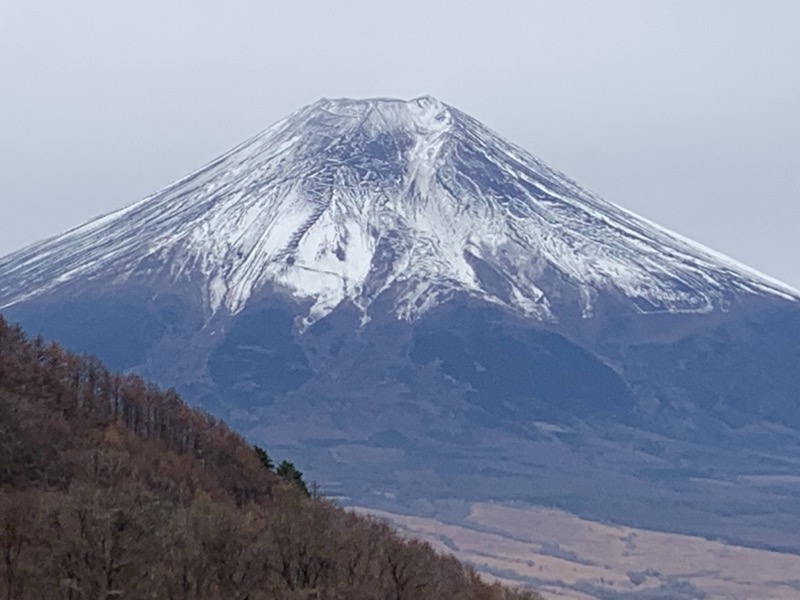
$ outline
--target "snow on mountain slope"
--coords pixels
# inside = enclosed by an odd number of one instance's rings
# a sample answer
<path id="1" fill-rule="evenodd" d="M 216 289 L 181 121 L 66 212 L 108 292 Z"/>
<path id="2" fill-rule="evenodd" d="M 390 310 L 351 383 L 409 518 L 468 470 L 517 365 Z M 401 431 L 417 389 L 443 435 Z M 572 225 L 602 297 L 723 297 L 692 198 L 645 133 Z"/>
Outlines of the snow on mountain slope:
<path id="1" fill-rule="evenodd" d="M 598 294 L 609 293 L 630 299 L 638 310 L 649 312 L 705 312 L 724 307 L 739 294 L 760 294 L 798 300 L 799 292 L 651 223 L 593 195 L 463 113 L 428 96 L 412 100 L 323 100 L 305 107 L 192 174 L 130 206 L 0 259 L 0 306 L 8 306 L 82 279 L 200 281 L 209 316 L 220 311 L 238 313 L 261 287 L 272 284 L 313 303 L 307 322 L 323 317 L 346 299 L 356 304 L 368 320 L 370 304 L 386 290 L 395 294 L 397 317 L 411 320 L 460 291 L 537 319 L 555 320 L 554 304 L 574 297 L 584 317 L 590 317 Z"/>

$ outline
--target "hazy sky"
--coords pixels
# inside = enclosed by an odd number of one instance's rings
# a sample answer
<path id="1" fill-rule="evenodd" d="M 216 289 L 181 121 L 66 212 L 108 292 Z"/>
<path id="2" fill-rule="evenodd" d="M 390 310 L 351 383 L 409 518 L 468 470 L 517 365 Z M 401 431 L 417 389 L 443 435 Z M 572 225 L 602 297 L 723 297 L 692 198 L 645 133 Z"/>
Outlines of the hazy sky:
<path id="1" fill-rule="evenodd" d="M 394 2 L 320 1 L 217 1 L 1 0 L 0 19 L 0 255 L 134 201 L 194 169 L 296 109 L 321 97 L 414 97 L 428 93 L 467 112 L 601 196 L 800 288 L 800 34 L 799 0 L 532 1 L 406 0 Z"/>

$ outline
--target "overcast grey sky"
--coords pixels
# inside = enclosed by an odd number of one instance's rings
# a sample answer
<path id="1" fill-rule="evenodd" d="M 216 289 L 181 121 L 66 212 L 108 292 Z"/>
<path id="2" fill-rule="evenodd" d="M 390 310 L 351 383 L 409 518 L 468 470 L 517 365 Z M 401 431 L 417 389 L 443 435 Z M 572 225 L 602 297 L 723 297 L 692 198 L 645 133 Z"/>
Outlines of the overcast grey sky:
<path id="1" fill-rule="evenodd" d="M 795 0 L 535 1 L 406 0 L 395 2 L 342 0 L 269 2 L 233 0 L 110 1 L 1 0 L 0 19 L 0 255 L 135 201 L 190 171 L 301 106 L 323 97 L 414 97 L 428 93 L 467 112 L 604 197 L 799 288 L 800 163 L 800 2 Z"/>

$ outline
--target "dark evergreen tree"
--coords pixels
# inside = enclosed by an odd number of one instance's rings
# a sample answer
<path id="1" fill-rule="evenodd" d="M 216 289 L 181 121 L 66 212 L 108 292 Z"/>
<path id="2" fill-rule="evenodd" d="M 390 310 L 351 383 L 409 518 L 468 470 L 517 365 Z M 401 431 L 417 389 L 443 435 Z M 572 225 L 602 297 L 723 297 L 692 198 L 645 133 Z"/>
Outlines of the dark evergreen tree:
<path id="1" fill-rule="evenodd" d="M 255 445 L 254 450 L 261 464 L 269 471 L 273 471 L 275 466 L 271 458 L 265 450 L 257 445 Z"/>
<path id="2" fill-rule="evenodd" d="M 307 486 L 302 477 L 303 476 L 302 472 L 298 470 L 292 462 L 283 460 L 277 468 L 276 473 L 284 480 L 296 486 L 305 496 L 310 497 L 310 493 Z"/>

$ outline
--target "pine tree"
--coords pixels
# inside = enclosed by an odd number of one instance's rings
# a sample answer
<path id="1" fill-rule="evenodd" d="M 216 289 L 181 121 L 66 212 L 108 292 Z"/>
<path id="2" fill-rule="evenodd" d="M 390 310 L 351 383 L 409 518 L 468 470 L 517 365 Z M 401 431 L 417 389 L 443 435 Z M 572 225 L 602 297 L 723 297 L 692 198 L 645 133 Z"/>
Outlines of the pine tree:
<path id="1" fill-rule="evenodd" d="M 276 471 L 277 475 L 286 481 L 296 486 L 305 496 L 310 497 L 310 493 L 307 486 L 302 477 L 302 472 L 298 470 L 292 462 L 291 462 L 285 460 L 281 462 Z"/>
<path id="2" fill-rule="evenodd" d="M 274 464 L 271 458 L 265 450 L 257 445 L 255 445 L 254 450 L 258 458 L 261 463 L 267 470 L 272 471 L 274 470 Z"/>

